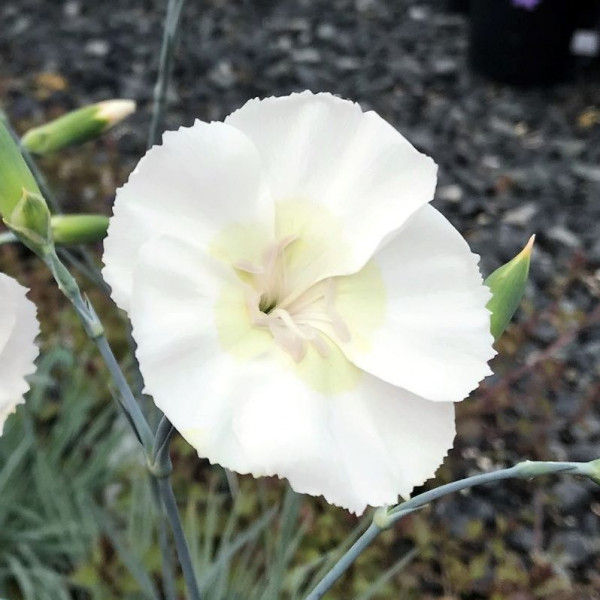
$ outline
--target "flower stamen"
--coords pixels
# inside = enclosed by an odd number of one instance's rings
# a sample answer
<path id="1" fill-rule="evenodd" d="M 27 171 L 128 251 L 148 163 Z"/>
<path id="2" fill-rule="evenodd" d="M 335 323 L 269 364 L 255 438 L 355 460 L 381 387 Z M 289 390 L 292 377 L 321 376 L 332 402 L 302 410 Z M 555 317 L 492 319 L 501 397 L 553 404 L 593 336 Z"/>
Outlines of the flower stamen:
<path id="1" fill-rule="evenodd" d="M 248 260 L 238 261 L 233 268 L 242 272 L 244 281 L 248 283 L 250 287 L 247 293 L 246 303 L 251 321 L 256 326 L 268 329 L 277 345 L 299 362 L 305 357 L 309 343 L 324 359 L 330 355 L 330 341 L 334 341 L 332 336 L 340 342 L 350 341 L 350 333 L 345 323 L 335 309 L 335 279 L 329 278 L 315 284 L 305 290 L 288 289 L 288 283 L 285 251 L 298 237 L 289 236 L 269 247 L 263 255 L 263 264 L 256 264 Z"/>

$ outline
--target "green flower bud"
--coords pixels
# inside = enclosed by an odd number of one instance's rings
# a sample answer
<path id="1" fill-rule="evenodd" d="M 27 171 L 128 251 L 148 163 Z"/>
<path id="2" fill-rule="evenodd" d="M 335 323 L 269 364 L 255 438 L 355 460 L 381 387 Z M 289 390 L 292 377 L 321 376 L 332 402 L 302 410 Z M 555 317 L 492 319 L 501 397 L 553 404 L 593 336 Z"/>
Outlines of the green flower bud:
<path id="1" fill-rule="evenodd" d="M 4 219 L 5 224 L 22 242 L 38 255 L 43 256 L 53 249 L 53 242 L 49 209 L 43 197 L 39 194 L 23 189 L 21 198 L 8 219 Z"/>
<path id="2" fill-rule="evenodd" d="M 10 216 L 23 194 L 23 189 L 27 189 L 32 193 L 41 194 L 35 180 L 23 158 L 19 149 L 9 132 L 0 119 L 0 216 L 5 218 Z"/>
<path id="3" fill-rule="evenodd" d="M 532 250 L 535 238 L 534 234 L 521 252 L 510 261 L 496 270 L 485 279 L 485 284 L 491 289 L 492 297 L 486 306 L 491 311 L 491 332 L 496 341 L 507 327 L 523 296 L 527 282 Z"/>
<path id="4" fill-rule="evenodd" d="M 106 235 L 109 222 L 108 216 L 100 215 L 54 215 L 51 219 L 51 225 L 55 244 L 60 245 L 67 245 L 91 243 L 102 240 Z"/>
<path id="5" fill-rule="evenodd" d="M 30 152 L 40 155 L 45 155 L 69 146 L 76 145 L 97 137 L 112 127 L 135 111 L 136 105 L 132 100 L 118 99 L 96 103 L 68 113 L 50 122 L 30 130 L 22 137 L 22 143 Z"/>

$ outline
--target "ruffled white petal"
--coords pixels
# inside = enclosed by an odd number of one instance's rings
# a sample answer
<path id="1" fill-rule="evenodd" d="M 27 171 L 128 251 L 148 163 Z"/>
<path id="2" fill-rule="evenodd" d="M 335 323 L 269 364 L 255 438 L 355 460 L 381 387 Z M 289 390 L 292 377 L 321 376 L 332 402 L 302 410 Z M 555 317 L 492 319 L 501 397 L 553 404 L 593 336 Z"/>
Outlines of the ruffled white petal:
<path id="1" fill-rule="evenodd" d="M 374 112 L 363 113 L 358 105 L 325 93 L 315 94 L 305 92 L 284 97 L 250 101 L 224 121 L 244 132 L 258 148 L 267 175 L 272 196 L 278 205 L 304 205 L 306 213 L 312 210 L 313 220 L 306 220 L 303 213 L 295 226 L 286 218 L 280 226 L 280 234 L 286 236 L 295 235 L 308 240 L 302 256 L 301 270 L 308 271 L 302 285 L 319 276 L 323 277 L 355 272 L 363 266 L 387 234 L 401 226 L 415 211 L 433 198 L 437 167 L 431 159 L 420 153 L 397 131 Z M 319 267 L 311 269 L 311 263 L 317 261 Z"/>
<path id="2" fill-rule="evenodd" d="M 466 242 L 454 227 L 434 207 L 426 206 L 417 212 L 393 238 L 373 258 L 372 265 L 378 270 L 385 296 L 374 304 L 372 289 L 363 285 L 359 275 L 340 279 L 337 289 L 336 308 L 348 326 L 352 340 L 342 346 L 347 357 L 359 367 L 386 381 L 433 401 L 459 401 L 466 397 L 490 371 L 488 362 L 495 354 L 490 328 L 490 315 L 486 307 L 491 292 L 484 285 L 477 265 L 479 256 L 472 254 Z"/>
<path id="3" fill-rule="evenodd" d="M 163 145 L 153 147 L 142 159 L 126 184 L 118 190 L 114 210 L 104 247 L 104 277 L 111 287 L 113 298 L 120 307 L 127 310 L 130 302 L 133 270 L 138 252 L 145 242 L 160 235 L 174 235 L 202 246 L 206 252 L 218 252 L 223 249 L 211 247 L 218 235 L 229 237 L 232 244 L 225 244 L 230 252 L 229 259 L 247 258 L 247 254 L 252 252 L 252 240 L 241 246 L 236 242 L 234 232 L 229 235 L 228 228 L 235 229 L 236 224 L 251 225 L 256 233 L 255 240 L 273 235 L 274 208 L 262 175 L 259 155 L 251 142 L 239 130 L 222 123 L 205 123 L 197 120 L 194 126 L 163 134 Z"/>
<path id="4" fill-rule="evenodd" d="M 286 477 L 296 491 L 324 497 L 359 514 L 368 505 L 392 504 L 433 475 L 454 439 L 454 402 L 463 399 L 489 371 L 487 361 L 494 355 L 486 306 L 489 296 L 466 242 L 438 212 L 426 205 L 433 196 L 437 167 L 373 112 L 363 113 L 357 105 L 330 95 L 308 93 L 250 102 L 222 123 L 200 123 L 165 135 L 164 144 L 149 151 L 117 198 L 105 248 L 105 276 L 119 305 L 130 313 L 147 392 L 200 455 L 238 472 Z"/>
<path id="5" fill-rule="evenodd" d="M 249 390 L 241 397 L 233 418 L 233 430 L 241 446 L 244 465 L 235 462 L 224 465 L 236 470 L 249 464 L 252 475 L 275 475 L 286 478 L 297 492 L 323 496 L 328 502 L 361 514 L 367 506 L 379 506 L 398 503 L 399 497 L 407 497 L 415 487 L 433 476 L 453 442 L 455 433 L 453 404 L 430 402 L 366 374 L 355 388 L 335 395 L 324 394 L 304 384 L 292 370 L 282 369 L 275 358 L 265 357 L 260 365 L 245 366 L 236 371 L 231 393 L 240 388 Z M 321 361 L 323 377 L 328 377 L 328 361 Z M 188 430 L 190 442 L 194 442 L 193 432 Z"/>
<path id="6" fill-rule="evenodd" d="M 36 316 L 36 306 L 26 298 L 26 289 L 5 274 L 0 273 L 0 435 L 2 432 L 5 420 L 15 410 L 17 405 L 23 402 L 23 396 L 30 388 L 25 378 L 36 370 L 34 362 L 40 352 L 34 341 L 39 332 L 39 326 Z"/>
<path id="7" fill-rule="evenodd" d="M 191 422 L 197 422 L 199 413 L 206 424 L 205 435 L 209 438 L 220 437 L 220 420 L 234 408 L 219 403 L 218 386 L 229 387 L 235 363 L 241 358 L 251 359 L 273 345 L 269 334 L 252 328 L 246 311 L 243 286 L 231 269 L 225 268 L 219 261 L 204 254 L 202 248 L 176 238 L 162 237 L 146 243 L 141 250 L 134 278 L 131 311 L 133 334 L 137 344 L 137 355 L 148 393 L 152 394 L 157 405 L 180 431 Z M 232 453 L 236 451 L 235 439 L 231 435 L 220 438 L 223 445 L 232 444 Z"/>
<path id="8" fill-rule="evenodd" d="M 148 391 L 159 407 L 202 456 L 238 472 L 286 477 L 297 492 L 324 496 L 330 502 L 360 513 L 369 505 L 391 504 L 433 475 L 454 439 L 453 404 L 435 404 L 359 371 L 335 349 L 324 359 L 312 347 L 303 361 L 297 365 L 288 354 L 277 349 L 270 338 L 243 324 L 243 285 L 217 261 L 203 255 L 201 248 L 168 237 L 146 243 L 141 252 L 135 274 L 131 311 L 139 360 Z M 230 314 L 233 328 L 225 331 L 220 317 L 223 299 L 229 305 L 223 315 Z"/>

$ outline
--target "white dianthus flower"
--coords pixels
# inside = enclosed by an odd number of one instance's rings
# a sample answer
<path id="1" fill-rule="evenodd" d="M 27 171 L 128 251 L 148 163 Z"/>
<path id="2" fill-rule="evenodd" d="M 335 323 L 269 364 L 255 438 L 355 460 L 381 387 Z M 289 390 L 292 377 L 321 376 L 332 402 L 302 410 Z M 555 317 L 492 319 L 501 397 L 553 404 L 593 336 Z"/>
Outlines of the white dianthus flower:
<path id="1" fill-rule="evenodd" d="M 36 307 L 25 295 L 27 290 L 7 275 L 0 273 L 0 435 L 8 416 L 15 411 L 18 404 L 22 403 L 24 394 L 30 389 L 25 377 L 32 374 L 35 370 L 34 362 L 40 352 L 35 343 L 35 339 L 39 332 L 39 326 L 36 316 Z"/>
<path id="2" fill-rule="evenodd" d="M 464 399 L 490 371 L 487 362 L 494 354 L 486 304 L 490 296 L 465 240 L 439 212 L 429 205 L 436 184 L 436 165 L 374 112 L 363 112 L 357 104 L 326 94 L 305 93 L 251 101 L 222 122 L 196 124 L 164 135 L 162 146 L 153 147 L 142 159 L 126 185 L 119 190 L 105 245 L 104 272 L 116 302 L 130 314 L 147 393 L 201 456 L 241 473 L 286 477 L 295 491 L 317 495 L 360 514 L 368 506 L 390 505 L 432 476 L 452 444 L 455 433 L 453 403 Z"/>

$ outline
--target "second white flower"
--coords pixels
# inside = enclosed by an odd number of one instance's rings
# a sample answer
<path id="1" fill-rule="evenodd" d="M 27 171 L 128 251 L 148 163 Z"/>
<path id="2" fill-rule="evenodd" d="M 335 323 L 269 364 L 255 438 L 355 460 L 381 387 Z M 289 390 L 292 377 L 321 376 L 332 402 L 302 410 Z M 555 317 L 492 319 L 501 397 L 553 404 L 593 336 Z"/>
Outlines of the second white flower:
<path id="1" fill-rule="evenodd" d="M 39 332 L 39 326 L 36 317 L 36 306 L 24 296 L 27 290 L 7 275 L 0 273 L 0 434 L 2 433 L 4 424 L 9 415 L 15 411 L 17 406 L 22 403 L 24 394 L 30 389 L 26 377 L 34 372 L 35 368 L 34 362 L 40 352 L 35 343 L 35 339 Z"/>

